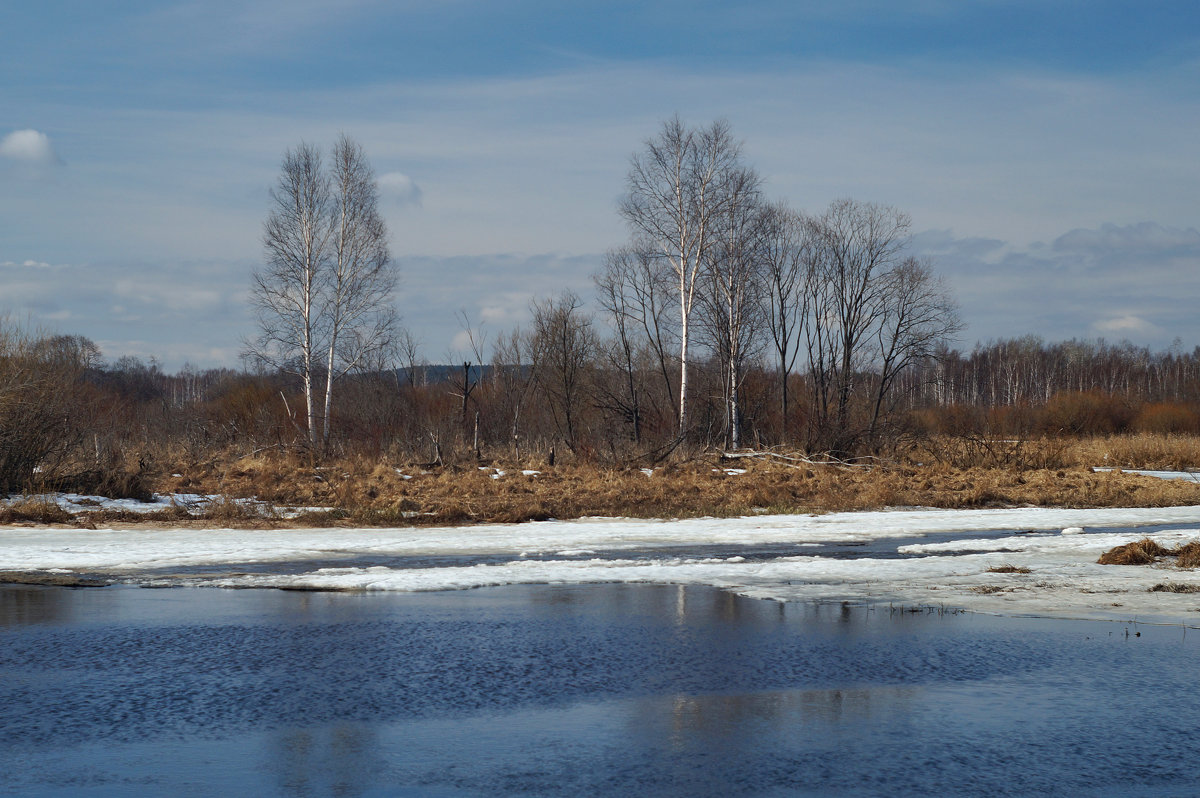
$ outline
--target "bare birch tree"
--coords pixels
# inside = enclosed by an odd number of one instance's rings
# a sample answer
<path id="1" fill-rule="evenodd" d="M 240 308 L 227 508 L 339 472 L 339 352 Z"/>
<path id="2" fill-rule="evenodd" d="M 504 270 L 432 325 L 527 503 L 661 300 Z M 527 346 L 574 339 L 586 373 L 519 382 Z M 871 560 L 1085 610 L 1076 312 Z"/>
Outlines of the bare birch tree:
<path id="1" fill-rule="evenodd" d="M 317 405 L 315 390 L 320 353 L 327 333 L 326 296 L 327 269 L 332 228 L 330 184 L 318 148 L 305 143 L 285 153 L 278 184 L 271 192 L 272 207 L 264 227 L 264 243 L 267 259 L 266 267 L 254 274 L 251 301 L 258 317 L 260 336 L 248 346 L 250 356 L 267 365 L 298 377 L 302 383 L 306 406 L 306 429 L 309 445 L 315 447 L 318 441 Z"/>
<path id="2" fill-rule="evenodd" d="M 306 434 L 310 447 L 328 444 L 334 381 L 390 344 L 396 318 L 391 302 L 396 278 L 386 243 L 387 233 L 377 208 L 378 194 L 374 176 L 361 148 L 343 135 L 334 147 L 331 171 L 326 170 L 319 149 L 305 142 L 285 154 L 278 183 L 271 193 L 272 207 L 264 226 L 265 267 L 254 274 L 251 301 L 258 318 L 260 334 L 247 344 L 247 355 L 262 364 L 300 378 L 306 403 Z M 321 375 L 325 378 L 323 402 L 315 396 Z"/>
<path id="3" fill-rule="evenodd" d="M 760 191 L 761 179 L 752 169 L 738 168 L 728 175 L 724 211 L 715 218 L 712 228 L 713 245 L 706 254 L 705 287 L 702 317 L 705 329 L 722 369 L 722 395 L 725 407 L 727 444 L 734 450 L 741 447 L 740 394 L 747 360 L 753 352 L 761 327 L 759 295 L 763 286 L 763 250 L 766 219 Z"/>
<path id="4" fill-rule="evenodd" d="M 392 300 L 397 275 L 389 254 L 386 227 L 378 211 L 378 189 L 374 174 L 361 146 L 342 135 L 334 145 L 331 165 L 332 199 L 332 259 L 328 290 L 328 335 L 324 408 L 323 445 L 329 441 L 333 386 L 336 379 L 365 363 L 369 357 L 386 349 L 393 342 L 397 316 Z"/>
<path id="5" fill-rule="evenodd" d="M 665 123 L 658 136 L 646 142 L 646 150 L 633 156 L 627 180 L 627 193 L 619 207 L 636 238 L 646 243 L 655 257 L 672 275 L 674 298 L 677 303 L 680 356 L 678 431 L 680 438 L 686 433 L 688 424 L 688 372 L 690 360 L 691 324 L 697 288 L 707 252 L 712 243 L 712 225 L 727 203 L 727 184 L 729 176 L 739 163 L 741 146 L 734 140 L 728 122 L 718 121 L 704 129 L 690 129 L 676 116 Z"/>

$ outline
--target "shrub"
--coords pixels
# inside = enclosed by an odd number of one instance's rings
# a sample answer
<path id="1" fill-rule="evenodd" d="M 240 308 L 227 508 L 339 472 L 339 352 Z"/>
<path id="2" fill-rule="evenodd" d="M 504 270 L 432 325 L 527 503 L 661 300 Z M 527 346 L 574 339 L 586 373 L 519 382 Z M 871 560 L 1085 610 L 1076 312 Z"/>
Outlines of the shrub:
<path id="1" fill-rule="evenodd" d="M 1098 391 L 1061 392 L 1054 395 L 1046 404 L 1042 413 L 1042 429 L 1048 433 L 1065 433 L 1075 435 L 1106 435 L 1127 431 L 1133 419 L 1135 413 L 1126 399 Z"/>
<path id="2" fill-rule="evenodd" d="M 1161 434 L 1183 433 L 1192 434 L 1200 432 L 1200 414 L 1194 406 L 1171 402 L 1159 402 L 1142 405 L 1132 422 L 1132 428 L 1138 432 Z"/>
<path id="3" fill-rule="evenodd" d="M 10 492 L 30 487 L 36 473 L 50 475 L 60 467 L 81 439 L 83 430 L 76 388 L 94 352 L 94 346 L 84 339 L 65 337 L 39 338 L 0 323 L 0 490 Z"/>

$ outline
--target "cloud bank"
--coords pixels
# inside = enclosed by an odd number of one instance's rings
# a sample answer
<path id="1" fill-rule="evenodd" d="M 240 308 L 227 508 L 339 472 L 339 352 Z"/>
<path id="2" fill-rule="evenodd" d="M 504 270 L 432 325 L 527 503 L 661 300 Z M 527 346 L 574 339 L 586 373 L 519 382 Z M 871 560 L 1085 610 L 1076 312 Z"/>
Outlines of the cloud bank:
<path id="1" fill-rule="evenodd" d="M 1194 228 L 1171 227 L 1152 222 L 1123 225 L 1105 224 L 1097 228 L 1075 228 L 1044 244 L 1016 245 L 995 239 L 957 238 L 947 231 L 930 231 L 914 236 L 913 249 L 932 258 L 937 269 L 946 276 L 962 306 L 962 316 L 968 327 L 961 340 L 968 347 L 976 341 L 1035 334 L 1051 340 L 1104 337 L 1157 348 L 1169 346 L 1176 337 L 1188 342 L 1200 339 L 1200 323 L 1194 312 L 1194 301 L 1181 299 L 1200 296 L 1200 231 Z"/>

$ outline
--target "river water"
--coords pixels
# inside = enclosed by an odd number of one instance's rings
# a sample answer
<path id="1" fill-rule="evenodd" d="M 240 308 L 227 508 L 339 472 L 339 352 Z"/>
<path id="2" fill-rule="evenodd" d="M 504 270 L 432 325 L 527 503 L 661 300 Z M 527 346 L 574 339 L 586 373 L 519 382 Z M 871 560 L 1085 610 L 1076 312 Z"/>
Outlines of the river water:
<path id="1" fill-rule="evenodd" d="M 673 795 L 1200 795 L 1200 690 L 1200 632 L 1172 627 L 754 600 L 709 588 L 630 584 L 508 587 L 455 592 L 342 594 L 268 590 L 0 587 L 0 795 L 42 796 L 211 795 L 300 796 Z"/>

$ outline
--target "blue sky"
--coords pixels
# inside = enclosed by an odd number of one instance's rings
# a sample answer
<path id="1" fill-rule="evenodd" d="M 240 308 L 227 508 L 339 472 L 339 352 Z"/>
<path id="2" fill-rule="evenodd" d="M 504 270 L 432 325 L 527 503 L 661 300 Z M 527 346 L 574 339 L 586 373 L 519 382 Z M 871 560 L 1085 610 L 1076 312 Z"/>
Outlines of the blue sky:
<path id="1" fill-rule="evenodd" d="M 968 327 L 959 345 L 1001 336 L 1126 338 L 1153 346 L 1200 344 L 1200 219 L 1200 158 L 1200 5 L 1190 2 L 1019 1 L 675 2 L 548 3 L 459 0 L 236 2 L 47 2 L 0 5 L 0 309 L 16 320 L 94 338 L 108 356 L 154 356 L 167 367 L 236 365 L 241 338 L 253 331 L 245 303 L 251 272 L 261 260 L 260 230 L 283 151 L 302 140 L 327 146 L 343 131 L 363 144 L 383 181 L 385 210 L 402 276 L 398 306 L 430 360 L 444 360 L 462 350 L 459 310 L 494 334 L 523 321 L 530 297 L 570 287 L 586 297 L 603 252 L 626 238 L 615 208 L 631 153 L 676 111 L 694 124 L 728 118 L 772 195 L 814 212 L 840 196 L 892 204 L 913 215 L 916 250 L 930 255 L 959 298 Z"/>

